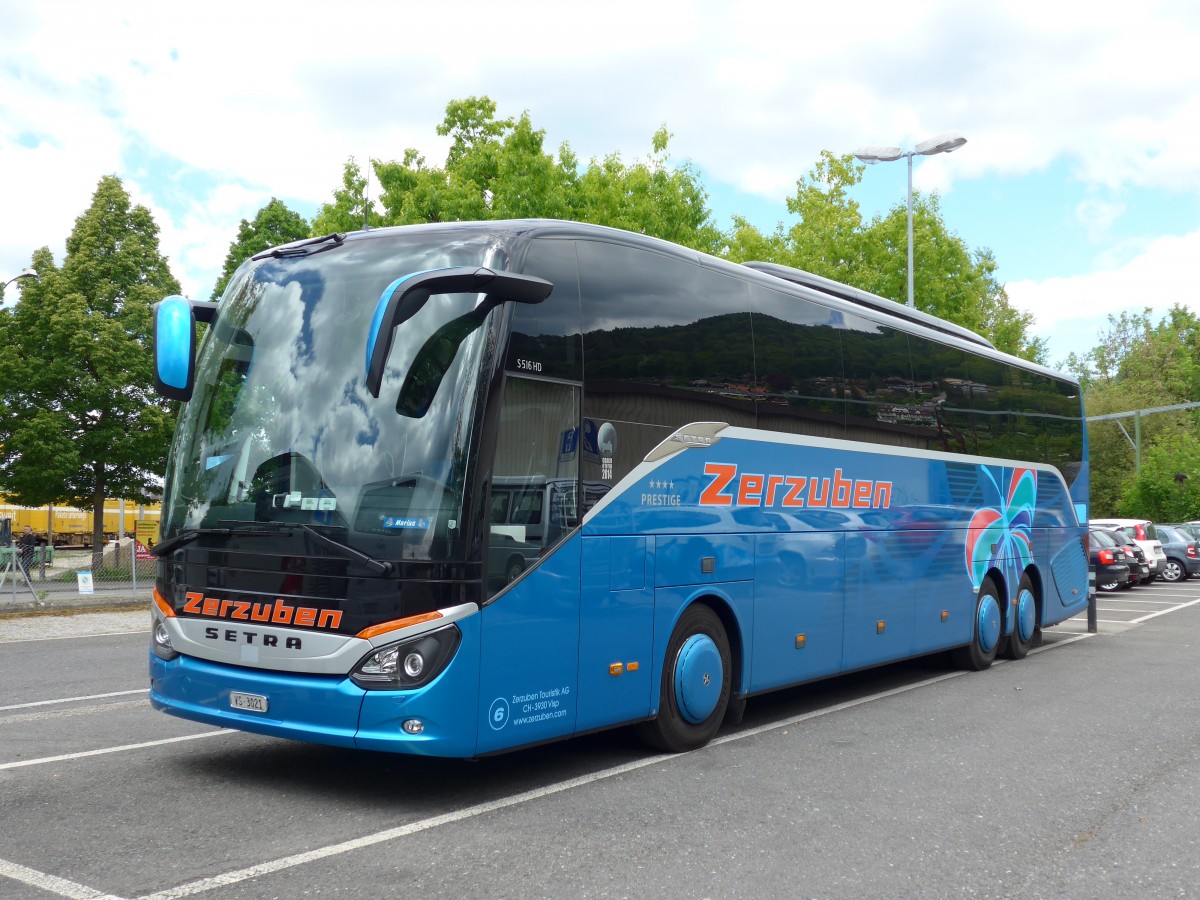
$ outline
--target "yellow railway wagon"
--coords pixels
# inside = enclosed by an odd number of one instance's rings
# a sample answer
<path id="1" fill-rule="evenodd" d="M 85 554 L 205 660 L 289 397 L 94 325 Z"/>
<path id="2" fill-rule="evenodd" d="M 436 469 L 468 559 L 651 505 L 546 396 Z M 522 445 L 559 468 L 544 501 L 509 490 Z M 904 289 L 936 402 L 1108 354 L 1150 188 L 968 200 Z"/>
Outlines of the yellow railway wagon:
<path id="1" fill-rule="evenodd" d="M 91 546 L 93 513 L 68 506 L 38 507 L 23 507 L 0 500 L 0 519 L 11 518 L 13 535 L 18 537 L 27 524 L 39 539 L 46 540 L 52 526 L 55 546 Z M 134 536 L 139 520 L 159 522 L 161 509 L 158 504 L 141 506 L 131 501 L 124 501 L 124 519 L 122 523 L 121 500 L 110 500 L 105 503 L 103 526 L 105 539 Z"/>

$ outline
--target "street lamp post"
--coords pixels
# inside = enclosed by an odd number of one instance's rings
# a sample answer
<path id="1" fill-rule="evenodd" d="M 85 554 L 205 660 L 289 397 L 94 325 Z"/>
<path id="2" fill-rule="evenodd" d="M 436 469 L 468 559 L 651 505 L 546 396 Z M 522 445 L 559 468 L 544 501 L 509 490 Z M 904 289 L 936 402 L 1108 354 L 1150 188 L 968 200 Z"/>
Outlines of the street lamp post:
<path id="1" fill-rule="evenodd" d="M 907 305 L 914 308 L 913 265 L 913 251 L 912 176 L 914 155 L 922 155 L 926 156 L 952 152 L 966 143 L 967 139 L 957 131 L 949 131 L 926 140 L 916 145 L 915 149 L 906 151 L 899 147 L 889 147 L 871 146 L 859 148 L 853 155 L 861 161 L 872 164 L 906 158 L 908 174 L 907 187 Z"/>
<path id="2" fill-rule="evenodd" d="M 26 268 L 21 273 L 6 281 L 0 286 L 0 293 L 11 284 L 21 279 L 34 278 L 38 278 L 39 276 L 37 272 L 30 268 Z"/>

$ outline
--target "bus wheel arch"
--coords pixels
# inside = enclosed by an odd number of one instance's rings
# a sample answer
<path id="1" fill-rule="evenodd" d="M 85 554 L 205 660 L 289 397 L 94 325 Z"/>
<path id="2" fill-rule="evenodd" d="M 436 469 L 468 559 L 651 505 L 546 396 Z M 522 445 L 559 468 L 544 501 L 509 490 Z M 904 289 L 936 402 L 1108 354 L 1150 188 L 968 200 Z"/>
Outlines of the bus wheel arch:
<path id="1" fill-rule="evenodd" d="M 730 692 L 723 724 L 734 726 L 740 724 L 744 715 L 746 699 L 744 642 L 742 632 L 734 612 L 726 602 L 717 598 L 708 598 L 698 602 L 704 602 L 711 607 L 721 620 L 729 643 L 731 660 L 731 675 Z"/>
<path id="2" fill-rule="evenodd" d="M 735 682 L 734 644 L 740 644 L 732 615 L 722 603 L 703 598 L 690 603 L 678 617 L 667 646 L 662 665 L 658 711 L 656 717 L 640 726 L 641 737 L 654 748 L 667 752 L 684 752 L 704 746 L 715 736 L 728 712 Z"/>
<path id="3" fill-rule="evenodd" d="M 1015 660 L 1024 658 L 1032 647 L 1036 645 L 1040 634 L 1040 627 L 1043 599 L 1041 580 L 1037 569 L 1031 566 L 1022 574 L 1013 603 L 1008 607 L 1008 614 L 1012 621 L 1011 632 L 1005 640 L 1003 651 L 1005 657 Z"/>

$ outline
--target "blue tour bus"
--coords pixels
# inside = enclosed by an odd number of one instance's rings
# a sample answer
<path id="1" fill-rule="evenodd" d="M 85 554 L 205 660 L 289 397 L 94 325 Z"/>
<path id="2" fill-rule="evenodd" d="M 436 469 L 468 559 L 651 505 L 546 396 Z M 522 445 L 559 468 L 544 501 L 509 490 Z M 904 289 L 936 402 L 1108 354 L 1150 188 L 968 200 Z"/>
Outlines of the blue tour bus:
<path id="1" fill-rule="evenodd" d="M 1079 385 L 1059 374 L 999 352 L 976 334 L 892 302 L 781 265 L 729 263 L 662 241 L 598 226 L 536 220 L 424 225 L 331 235 L 261 253 L 240 267 L 218 304 L 167 298 L 155 308 L 157 390 L 183 402 L 164 489 L 150 656 L 151 702 L 171 715 L 259 733 L 354 748 L 469 758 L 635 722 L 654 746 L 678 752 L 703 745 L 757 693 L 947 649 L 963 667 L 985 670 L 998 654 L 1022 658 L 1047 626 L 1083 611 L 1088 601 L 1086 440 Z"/>

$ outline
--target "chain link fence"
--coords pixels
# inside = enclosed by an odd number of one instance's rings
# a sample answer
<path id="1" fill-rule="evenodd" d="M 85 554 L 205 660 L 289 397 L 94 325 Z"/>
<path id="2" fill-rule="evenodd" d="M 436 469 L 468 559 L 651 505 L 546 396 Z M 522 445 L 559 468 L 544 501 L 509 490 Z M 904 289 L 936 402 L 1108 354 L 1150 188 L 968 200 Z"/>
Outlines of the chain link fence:
<path id="1" fill-rule="evenodd" d="M 45 546 L 22 547 L 14 534 L 7 546 L 0 547 L 0 611 L 32 605 L 66 606 L 81 602 L 94 603 L 131 603 L 149 599 L 155 572 L 155 561 L 141 544 L 131 538 L 109 541 L 100 549 L 68 549 Z"/>

